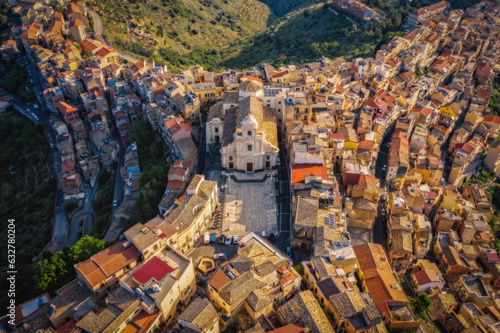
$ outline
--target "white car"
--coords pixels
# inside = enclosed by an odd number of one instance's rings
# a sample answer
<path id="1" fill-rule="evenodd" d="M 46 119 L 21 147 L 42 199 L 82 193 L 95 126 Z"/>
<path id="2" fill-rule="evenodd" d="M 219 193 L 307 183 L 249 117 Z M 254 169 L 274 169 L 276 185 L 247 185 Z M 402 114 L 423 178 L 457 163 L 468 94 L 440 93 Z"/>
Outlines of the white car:
<path id="1" fill-rule="evenodd" d="M 114 200 L 113 203 L 113 207 L 115 207 L 119 204 L 117 204 L 117 200 Z"/>
<path id="2" fill-rule="evenodd" d="M 227 245 L 231 245 L 232 240 L 232 236 L 230 235 L 229 234 L 226 238 L 225 243 Z"/>
<path id="3" fill-rule="evenodd" d="M 226 254 L 222 253 L 217 253 L 213 255 L 213 259 L 215 260 L 222 259 L 226 260 L 227 259 Z"/>
<path id="4" fill-rule="evenodd" d="M 239 240 L 239 238 L 236 234 L 233 238 L 233 244 L 238 244 Z"/>

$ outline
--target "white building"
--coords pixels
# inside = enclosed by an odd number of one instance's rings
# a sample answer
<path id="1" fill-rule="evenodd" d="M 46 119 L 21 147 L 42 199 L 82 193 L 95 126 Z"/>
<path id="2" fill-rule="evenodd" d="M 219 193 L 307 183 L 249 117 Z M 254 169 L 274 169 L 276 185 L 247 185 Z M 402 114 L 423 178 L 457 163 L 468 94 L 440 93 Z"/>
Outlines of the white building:
<path id="1" fill-rule="evenodd" d="M 263 106 L 261 101 L 254 97 L 248 97 L 241 99 L 238 108 L 230 109 L 226 112 L 225 117 L 221 148 L 222 162 L 222 168 L 233 169 L 248 172 L 275 167 L 279 149 L 278 148 L 276 118 L 274 110 Z"/>

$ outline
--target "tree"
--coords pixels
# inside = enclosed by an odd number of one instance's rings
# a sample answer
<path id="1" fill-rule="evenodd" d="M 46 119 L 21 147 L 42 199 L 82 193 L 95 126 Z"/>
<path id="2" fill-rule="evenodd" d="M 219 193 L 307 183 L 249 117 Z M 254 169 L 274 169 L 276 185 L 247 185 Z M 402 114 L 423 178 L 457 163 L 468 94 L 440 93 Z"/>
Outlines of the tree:
<path id="1" fill-rule="evenodd" d="M 36 289 L 41 292 L 51 291 L 55 290 L 60 287 L 60 283 L 61 277 L 64 277 L 68 271 L 67 270 L 67 266 L 61 255 L 57 254 L 51 257 L 53 258 L 43 260 L 38 266 L 34 278 L 36 285 Z"/>
<path id="2" fill-rule="evenodd" d="M 431 300 L 429 298 L 425 293 L 422 293 L 418 295 L 418 300 L 420 304 L 424 311 L 427 311 L 430 307 L 432 304 Z"/>
<path id="3" fill-rule="evenodd" d="M 104 241 L 87 235 L 77 241 L 71 248 L 70 252 L 70 256 L 74 263 L 79 263 L 84 261 L 88 259 L 93 255 L 103 250 L 104 250 Z"/>

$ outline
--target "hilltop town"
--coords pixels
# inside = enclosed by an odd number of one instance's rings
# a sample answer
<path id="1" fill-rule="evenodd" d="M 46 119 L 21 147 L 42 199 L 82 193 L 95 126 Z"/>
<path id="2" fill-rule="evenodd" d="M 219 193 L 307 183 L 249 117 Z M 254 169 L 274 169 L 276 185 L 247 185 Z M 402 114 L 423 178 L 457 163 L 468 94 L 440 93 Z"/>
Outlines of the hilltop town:
<path id="1" fill-rule="evenodd" d="M 11 7 L 23 23 L 12 27 L 11 38 L 0 45 L 1 59 L 28 71 L 36 102 L 26 103 L 13 92 L 0 99 L 1 112 L 17 112 L 46 129 L 58 183 L 52 240 L 33 262 L 41 266 L 46 252 L 55 254 L 89 235 L 105 240 L 107 247 L 73 266 L 74 280 L 16 305 L 15 315 L 0 317 L 0 332 L 116 332 L 320 332 L 500 332 L 500 273 L 497 180 L 500 172 L 500 115 L 491 99 L 499 95 L 497 74 L 500 70 L 500 5 L 485 0 L 464 10 L 452 9 L 446 0 L 417 10 L 407 17 L 404 34 L 381 46 L 373 58 L 323 58 L 301 65 L 274 66 L 268 62 L 246 70 L 207 71 L 200 65 L 176 72 L 148 60 L 136 59 L 110 46 L 97 28 L 99 8 L 73 1 L 57 12 L 47 1 L 21 0 Z M 385 17 L 359 1 L 335 0 L 330 10 L 346 13 L 361 26 L 383 21 Z M 145 201 L 154 206 L 154 213 L 138 222 L 138 211 Z M 151 203 L 151 199 L 159 188 L 161 199 Z M 150 160 L 166 161 L 161 167 Z"/>

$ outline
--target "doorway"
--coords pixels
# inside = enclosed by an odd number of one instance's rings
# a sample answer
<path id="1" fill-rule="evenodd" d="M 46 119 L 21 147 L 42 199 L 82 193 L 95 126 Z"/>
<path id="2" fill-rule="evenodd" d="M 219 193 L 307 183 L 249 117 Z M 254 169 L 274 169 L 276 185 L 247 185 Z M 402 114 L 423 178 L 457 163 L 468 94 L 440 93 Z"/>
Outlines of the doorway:
<path id="1" fill-rule="evenodd" d="M 253 172 L 253 163 L 247 163 L 247 172 Z"/>

